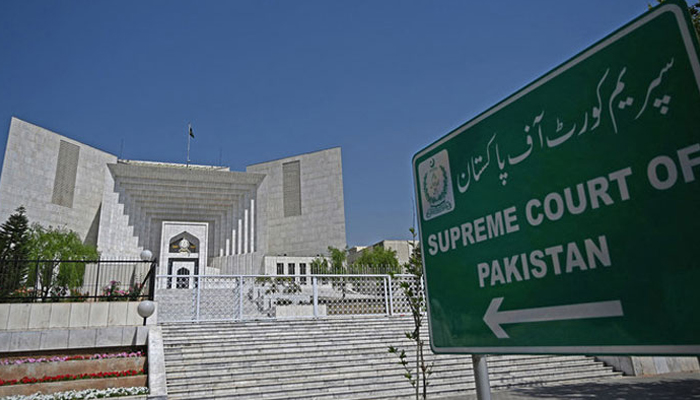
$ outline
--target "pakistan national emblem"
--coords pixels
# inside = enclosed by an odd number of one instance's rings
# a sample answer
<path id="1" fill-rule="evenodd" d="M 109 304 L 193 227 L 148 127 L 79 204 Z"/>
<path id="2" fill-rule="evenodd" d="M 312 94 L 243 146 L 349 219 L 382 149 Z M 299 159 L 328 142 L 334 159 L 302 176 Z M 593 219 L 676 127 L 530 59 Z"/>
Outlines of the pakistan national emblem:
<path id="1" fill-rule="evenodd" d="M 453 210 L 455 205 L 447 150 L 444 150 L 429 158 L 420 163 L 418 168 L 421 193 L 423 219 L 428 220 Z"/>

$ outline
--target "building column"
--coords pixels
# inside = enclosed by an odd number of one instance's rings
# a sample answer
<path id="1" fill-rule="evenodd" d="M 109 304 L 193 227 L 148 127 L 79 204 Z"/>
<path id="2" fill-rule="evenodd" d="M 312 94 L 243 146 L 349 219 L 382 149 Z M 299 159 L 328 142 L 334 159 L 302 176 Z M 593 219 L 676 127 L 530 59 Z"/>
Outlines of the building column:
<path id="1" fill-rule="evenodd" d="M 249 233 L 249 210 L 245 208 L 244 213 L 244 253 L 248 253 Z"/>
<path id="2" fill-rule="evenodd" d="M 243 236 L 242 227 L 242 223 L 241 219 L 238 219 L 238 230 L 239 234 L 238 237 L 237 250 L 237 254 L 241 254 L 242 252 L 242 242 L 241 237 Z"/>
<path id="3" fill-rule="evenodd" d="M 255 200 L 251 198 L 250 205 L 250 226 L 251 224 L 250 231 L 250 250 L 251 252 L 255 252 L 255 218 Z"/>

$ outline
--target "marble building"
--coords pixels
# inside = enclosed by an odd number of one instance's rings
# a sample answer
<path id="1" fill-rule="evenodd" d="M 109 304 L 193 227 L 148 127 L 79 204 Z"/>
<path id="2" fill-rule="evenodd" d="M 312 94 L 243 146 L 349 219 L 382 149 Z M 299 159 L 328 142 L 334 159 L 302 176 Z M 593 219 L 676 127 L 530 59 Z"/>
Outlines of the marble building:
<path id="1" fill-rule="evenodd" d="M 246 172 L 232 171 L 227 167 L 126 160 L 16 118 L 12 117 L 0 183 L 0 219 L 4 221 L 20 205 L 26 206 L 29 222 L 38 222 L 45 226 L 64 226 L 78 233 L 84 242 L 96 245 L 103 259 L 134 259 L 146 248 L 159 258 L 160 274 L 276 274 L 284 265 L 306 264 L 316 256 L 325 254 L 328 246 L 344 248 L 346 244 L 341 152 L 337 147 L 247 166 Z"/>

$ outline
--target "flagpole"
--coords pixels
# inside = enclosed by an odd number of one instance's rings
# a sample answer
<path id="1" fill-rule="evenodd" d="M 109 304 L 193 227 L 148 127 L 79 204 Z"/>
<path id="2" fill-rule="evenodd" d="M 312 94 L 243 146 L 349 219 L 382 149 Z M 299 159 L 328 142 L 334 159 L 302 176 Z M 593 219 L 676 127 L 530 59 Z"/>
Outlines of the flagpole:
<path id="1" fill-rule="evenodd" d="M 187 146 L 187 167 L 189 167 L 190 159 L 190 142 L 192 129 L 191 127 L 191 123 L 188 123 L 188 129 L 189 127 L 187 134 L 188 141 Z"/>

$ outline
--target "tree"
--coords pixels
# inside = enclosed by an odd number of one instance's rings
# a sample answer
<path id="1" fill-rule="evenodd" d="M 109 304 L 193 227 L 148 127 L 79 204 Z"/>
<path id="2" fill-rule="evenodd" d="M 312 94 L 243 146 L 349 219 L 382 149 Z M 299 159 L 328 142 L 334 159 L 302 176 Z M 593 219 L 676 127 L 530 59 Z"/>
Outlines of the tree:
<path id="1" fill-rule="evenodd" d="M 340 249 L 330 246 L 328 248 L 329 257 L 318 257 L 311 261 L 311 270 L 313 274 L 337 274 L 341 276 L 333 278 L 321 278 L 321 282 L 325 285 L 329 280 L 334 289 L 341 291 L 343 300 L 345 299 L 348 289 L 348 285 L 352 280 L 342 275 L 347 273 L 346 263 L 347 257 L 347 249 Z"/>
<path id="2" fill-rule="evenodd" d="M 400 273 L 400 268 L 395 250 L 377 246 L 370 249 L 365 249 L 354 262 L 351 268 L 355 273 L 360 270 L 366 269 L 374 273 Z"/>
<path id="3" fill-rule="evenodd" d="M 346 272 L 346 268 L 345 265 L 347 257 L 347 249 L 340 249 L 330 246 L 328 246 L 329 257 L 317 257 L 312 260 L 311 267 L 312 274 L 341 274 Z"/>
<path id="4" fill-rule="evenodd" d="M 405 332 L 406 338 L 414 342 L 416 347 L 415 374 L 409 364 L 405 350 L 401 350 L 393 346 L 389 346 L 389 353 L 397 355 L 399 359 L 399 364 L 402 365 L 406 372 L 404 375 L 415 389 L 416 400 L 420 398 L 427 399 L 427 388 L 429 385 L 429 378 L 432 373 L 433 363 L 428 364 L 425 359 L 424 350 L 425 341 L 421 339 L 421 330 L 425 316 L 426 302 L 425 293 L 421 285 L 423 281 L 423 269 L 421 253 L 416 241 L 417 234 L 415 229 L 411 228 L 413 251 L 408 262 L 405 266 L 406 272 L 415 276 L 415 280 L 413 284 L 404 280 L 399 284 L 408 301 L 414 323 L 414 330 L 409 332 Z"/>
<path id="5" fill-rule="evenodd" d="M 348 284 L 350 283 L 350 279 L 342 275 L 347 273 L 346 265 L 347 255 L 347 249 L 340 249 L 330 246 L 328 248 L 330 259 L 330 268 L 333 274 L 341 274 L 340 277 L 331 280 L 331 283 L 334 289 L 342 291 L 342 299 L 345 299 L 348 292 Z"/>
<path id="6" fill-rule="evenodd" d="M 700 1 L 695 4 L 690 6 L 688 6 L 688 10 L 691 16 L 692 22 L 698 36 L 700 36 Z"/>
<path id="7" fill-rule="evenodd" d="M 0 227 L 0 297 L 5 297 L 20 288 L 27 275 L 28 265 L 26 261 L 29 257 L 29 242 L 28 219 L 25 214 L 27 210 L 21 205 Z"/>
<path id="8" fill-rule="evenodd" d="M 328 260 L 324 257 L 315 257 L 310 264 L 311 272 L 313 274 L 329 274 L 329 265 Z"/>
<path id="9" fill-rule="evenodd" d="M 42 260 L 37 269 L 30 269 L 28 283 L 33 285 L 38 283 L 41 290 L 40 296 L 43 300 L 49 297 L 61 297 L 69 294 L 82 286 L 85 268 L 85 263 L 79 261 L 95 260 L 99 259 L 99 254 L 94 246 L 83 244 L 76 232 L 62 228 L 45 228 L 38 224 L 33 224 L 31 229 L 30 246 L 30 259 Z"/>
<path id="10" fill-rule="evenodd" d="M 332 246 L 328 246 L 328 257 L 317 257 L 311 260 L 311 273 L 314 274 L 324 275 L 333 274 L 340 274 L 345 273 L 345 261 L 347 258 L 347 250 L 339 249 Z"/>
<path id="11" fill-rule="evenodd" d="M 330 264 L 331 270 L 337 273 L 342 273 L 346 272 L 345 266 L 347 258 L 347 249 L 340 249 L 330 246 L 329 245 L 328 249 L 330 257 Z"/>

